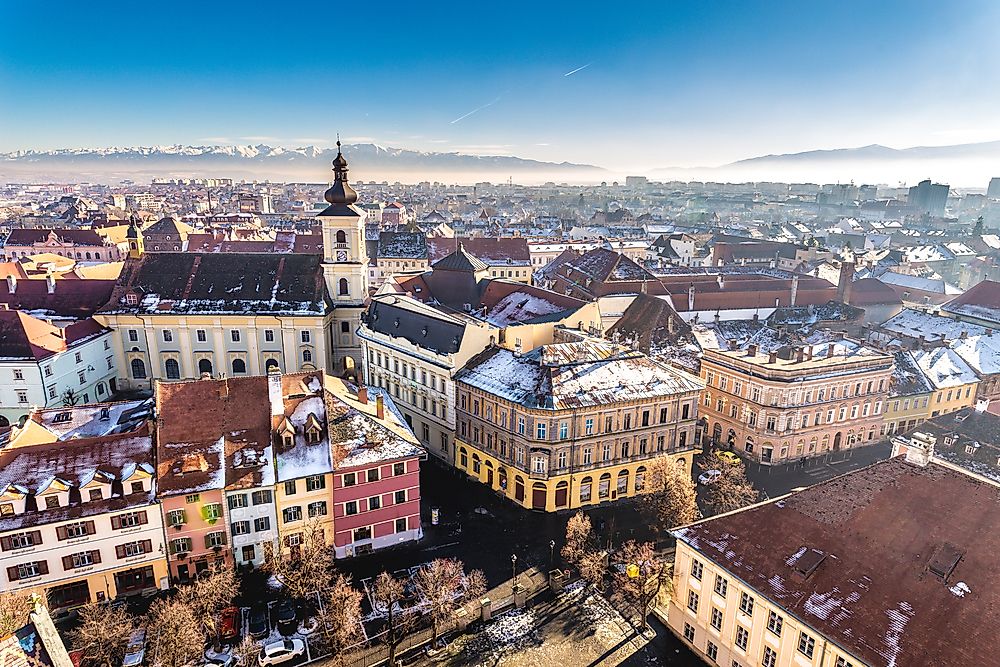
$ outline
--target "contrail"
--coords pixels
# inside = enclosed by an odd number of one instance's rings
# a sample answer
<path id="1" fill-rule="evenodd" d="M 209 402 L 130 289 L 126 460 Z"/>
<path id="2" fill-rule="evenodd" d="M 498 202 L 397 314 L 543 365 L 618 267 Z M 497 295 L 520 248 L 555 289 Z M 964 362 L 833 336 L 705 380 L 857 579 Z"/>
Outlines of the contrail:
<path id="1" fill-rule="evenodd" d="M 572 70 L 564 74 L 563 76 L 566 77 L 570 76 L 585 69 L 591 65 L 593 63 L 587 63 L 585 65 Z"/>
<path id="2" fill-rule="evenodd" d="M 451 121 L 450 124 L 455 124 L 471 116 L 476 113 L 485 109 L 499 102 L 501 98 L 498 97 L 492 101 L 474 109 L 471 111 Z"/>

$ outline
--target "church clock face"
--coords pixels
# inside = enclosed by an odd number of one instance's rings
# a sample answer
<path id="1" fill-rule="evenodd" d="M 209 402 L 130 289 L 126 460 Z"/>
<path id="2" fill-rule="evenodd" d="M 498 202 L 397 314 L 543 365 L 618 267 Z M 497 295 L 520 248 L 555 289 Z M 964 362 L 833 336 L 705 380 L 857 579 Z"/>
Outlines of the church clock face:
<path id="1" fill-rule="evenodd" d="M 341 262 L 346 262 L 348 259 L 348 255 L 347 251 L 339 250 L 336 254 L 336 261 Z"/>

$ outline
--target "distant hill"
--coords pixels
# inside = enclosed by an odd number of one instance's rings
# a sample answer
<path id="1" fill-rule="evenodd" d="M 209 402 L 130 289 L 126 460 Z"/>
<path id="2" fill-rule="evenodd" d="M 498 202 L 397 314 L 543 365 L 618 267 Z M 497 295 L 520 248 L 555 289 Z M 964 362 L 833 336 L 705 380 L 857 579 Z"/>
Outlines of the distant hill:
<path id="1" fill-rule="evenodd" d="M 914 183 L 926 178 L 956 186 L 985 187 L 991 177 L 1000 175 L 1000 141 L 942 146 L 926 146 L 896 149 L 876 144 L 867 146 L 752 157 L 716 167 L 668 168 L 654 170 L 650 175 L 656 178 L 674 178 L 682 180 L 696 180 L 812 182 L 827 183 L 832 182 L 881 183 L 894 185 L 900 182 Z"/>
<path id="2" fill-rule="evenodd" d="M 228 177 L 240 179 L 322 182 L 330 180 L 330 164 L 337 150 L 310 146 L 291 149 L 260 144 L 243 146 L 191 146 L 115 147 L 100 149 L 64 149 L 48 151 L 22 151 L 0 154 L 0 182 L 61 180 L 115 182 L 125 179 L 141 181 L 157 177 Z M 552 163 L 507 156 L 482 156 L 457 153 L 421 152 L 365 143 L 344 146 L 354 180 L 373 181 L 414 181 L 434 180 L 471 183 L 484 180 L 502 181 L 510 177 L 517 181 L 534 183 L 547 181 L 592 182 L 606 179 L 606 172 L 599 167 L 565 162 Z"/>

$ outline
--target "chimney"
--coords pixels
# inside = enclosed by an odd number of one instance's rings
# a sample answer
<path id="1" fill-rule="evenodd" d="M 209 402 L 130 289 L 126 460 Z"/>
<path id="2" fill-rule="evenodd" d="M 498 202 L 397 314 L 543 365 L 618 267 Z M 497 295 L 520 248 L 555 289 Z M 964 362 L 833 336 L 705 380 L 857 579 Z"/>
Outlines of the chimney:
<path id="1" fill-rule="evenodd" d="M 796 305 L 798 287 L 799 279 L 798 275 L 794 275 L 791 282 L 790 302 L 790 306 L 793 307 Z"/>
<path id="2" fill-rule="evenodd" d="M 968 332 L 966 330 L 962 330 L 960 334 L 960 339 L 963 340 L 967 339 L 968 336 Z"/>
<path id="3" fill-rule="evenodd" d="M 756 356 L 758 348 L 756 344 L 750 344 L 747 348 L 747 356 L 751 357 Z"/>
<path id="4" fill-rule="evenodd" d="M 380 420 L 384 420 L 385 416 L 385 412 L 383 395 L 380 392 L 376 397 L 376 418 Z"/>
<path id="5" fill-rule="evenodd" d="M 717 309 L 717 311 L 714 316 L 714 321 L 717 325 L 720 321 L 720 313 Z"/>
<path id="6" fill-rule="evenodd" d="M 12 274 L 7 276 L 8 293 L 15 294 L 17 287 L 17 278 Z"/>
<path id="7" fill-rule="evenodd" d="M 804 360 L 804 352 L 805 354 L 804 348 L 800 347 L 796 349 L 796 361 L 801 364 Z"/>
<path id="8" fill-rule="evenodd" d="M 282 392 L 282 376 L 280 372 L 277 368 L 272 366 L 267 375 L 268 389 L 268 395 L 270 406 L 271 416 L 284 416 L 284 408 Z"/>
<path id="9" fill-rule="evenodd" d="M 368 402 L 368 391 L 366 386 L 360 384 L 357 394 L 358 400 L 362 405 L 366 405 Z"/>
<path id="10" fill-rule="evenodd" d="M 837 292 L 837 300 L 843 303 L 849 303 L 851 296 L 852 283 L 855 271 L 855 262 L 844 262 L 841 264 Z"/>
<path id="11" fill-rule="evenodd" d="M 720 273 L 717 277 L 717 283 L 720 290 L 723 290 L 725 287 L 725 281 L 724 276 Z"/>
<path id="12" fill-rule="evenodd" d="M 775 364 L 777 360 L 777 354 L 774 350 L 769 353 L 768 363 L 771 364 Z"/>
<path id="13" fill-rule="evenodd" d="M 695 287 L 693 282 L 689 285 L 688 298 L 688 311 L 694 311 L 695 301 Z"/>
<path id="14" fill-rule="evenodd" d="M 993 329 L 991 328 L 986 328 L 985 332 L 987 337 L 992 337 L 993 333 Z"/>
<path id="15" fill-rule="evenodd" d="M 47 290 L 48 294 L 52 294 L 55 292 L 56 284 L 55 276 L 50 273 L 46 275 Z"/>
<path id="16" fill-rule="evenodd" d="M 759 315 L 756 311 L 753 315 L 752 321 L 756 323 L 757 322 L 759 321 Z"/>
<path id="17" fill-rule="evenodd" d="M 828 344 L 827 353 L 827 358 L 829 359 L 833 358 L 834 354 L 835 346 L 833 343 L 829 343 L 831 344 Z"/>
<path id="18" fill-rule="evenodd" d="M 813 347 L 811 344 L 807 349 L 807 360 L 812 360 L 813 358 Z"/>
<path id="19" fill-rule="evenodd" d="M 734 339 L 729 339 L 728 342 L 728 349 L 731 351 L 735 351 L 737 348 L 737 341 Z"/>

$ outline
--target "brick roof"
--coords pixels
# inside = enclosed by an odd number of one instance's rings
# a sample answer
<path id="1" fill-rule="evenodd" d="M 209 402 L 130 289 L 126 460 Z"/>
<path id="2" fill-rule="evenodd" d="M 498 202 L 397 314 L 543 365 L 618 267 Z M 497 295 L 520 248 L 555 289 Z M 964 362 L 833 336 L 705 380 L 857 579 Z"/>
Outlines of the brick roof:
<path id="1" fill-rule="evenodd" d="M 0 304 L 5 304 L 9 310 L 29 311 L 35 314 L 44 314 L 62 318 L 86 318 L 92 315 L 109 300 L 116 282 L 112 280 L 69 280 L 57 279 L 54 293 L 49 293 L 46 280 L 18 280 L 13 294 L 10 290 L 7 280 L 0 281 Z"/>
<path id="2" fill-rule="evenodd" d="M 942 310 L 959 316 L 963 315 L 995 323 L 1000 324 L 1000 282 L 985 279 L 962 294 L 942 305 Z"/>
<path id="3" fill-rule="evenodd" d="M 995 663 L 995 632 L 990 624 L 981 622 L 1000 608 L 1000 589 L 994 584 L 996 555 L 1000 549 L 1000 487 L 935 461 L 922 468 L 896 457 L 776 500 L 675 530 L 675 535 L 785 610 L 864 662 L 874 666 L 970 665 Z M 823 559 L 808 576 L 797 571 L 797 563 L 810 549 Z M 945 577 L 934 574 L 951 553 L 960 556 L 954 568 L 944 565 Z"/>
<path id="4" fill-rule="evenodd" d="M 84 320 L 71 324 L 63 329 L 19 311 L 0 311 L 0 357 L 9 358 L 42 360 L 68 350 L 73 346 L 101 333 L 110 331 L 91 319 Z"/>

